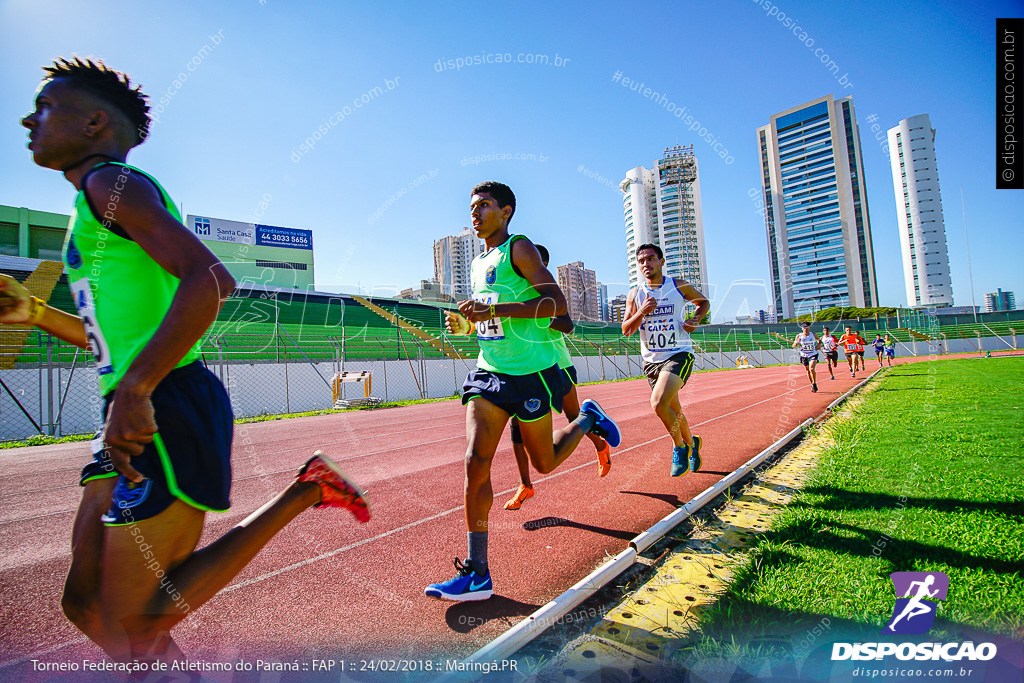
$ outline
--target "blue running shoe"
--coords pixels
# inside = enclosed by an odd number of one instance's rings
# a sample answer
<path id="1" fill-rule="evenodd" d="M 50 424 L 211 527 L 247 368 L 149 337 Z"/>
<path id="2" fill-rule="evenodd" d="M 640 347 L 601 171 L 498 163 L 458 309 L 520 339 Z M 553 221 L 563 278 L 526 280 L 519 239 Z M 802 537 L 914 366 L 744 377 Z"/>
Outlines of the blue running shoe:
<path id="1" fill-rule="evenodd" d="M 593 416 L 594 418 L 594 423 L 590 431 L 605 439 L 611 447 L 618 447 L 621 442 L 621 433 L 617 424 L 601 407 L 597 402 L 591 399 L 587 399 L 582 404 L 580 410 Z"/>
<path id="2" fill-rule="evenodd" d="M 681 447 L 674 447 L 673 452 L 672 463 L 670 472 L 672 477 L 678 477 L 684 474 L 688 471 L 688 466 L 687 457 L 689 448 L 685 446 Z"/>
<path id="3" fill-rule="evenodd" d="M 493 588 L 489 570 L 486 576 L 482 577 L 474 572 L 471 563 L 468 559 L 464 563 L 456 557 L 454 564 L 458 572 L 455 577 L 447 581 L 428 585 L 424 592 L 426 596 L 444 600 L 460 602 L 485 600 L 493 596 Z"/>
<path id="4" fill-rule="evenodd" d="M 693 436 L 694 443 L 692 448 L 690 449 L 689 458 L 689 467 L 690 471 L 695 473 L 699 471 L 702 463 L 700 455 L 700 449 L 702 441 L 700 436 Z"/>

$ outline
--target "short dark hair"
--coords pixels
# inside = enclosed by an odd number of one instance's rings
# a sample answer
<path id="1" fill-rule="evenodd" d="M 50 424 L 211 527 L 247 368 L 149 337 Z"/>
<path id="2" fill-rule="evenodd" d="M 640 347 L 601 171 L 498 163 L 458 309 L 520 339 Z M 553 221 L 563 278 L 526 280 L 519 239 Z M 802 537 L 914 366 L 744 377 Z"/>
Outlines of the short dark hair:
<path id="1" fill-rule="evenodd" d="M 511 206 L 512 212 L 509 217 L 510 221 L 515 212 L 516 204 L 516 199 L 512 190 L 505 184 L 495 181 L 485 181 L 475 186 L 471 191 L 471 195 L 486 193 L 497 201 L 499 208 L 503 208 L 507 206 Z"/>
<path id="2" fill-rule="evenodd" d="M 534 244 L 541 257 L 543 263 L 549 263 L 550 259 L 548 250 L 544 246 L 539 244 Z"/>
<path id="3" fill-rule="evenodd" d="M 654 244 L 647 243 L 641 245 L 636 249 L 635 253 L 635 257 L 638 257 L 641 251 L 648 249 L 653 250 L 660 260 L 664 258 L 662 250 L 660 247 Z"/>
<path id="4" fill-rule="evenodd" d="M 129 76 L 106 67 L 102 61 L 84 60 L 76 56 L 71 60 L 60 58 L 54 61 L 52 66 L 42 67 L 46 75 L 44 81 L 59 79 L 67 80 L 74 86 L 97 96 L 115 107 L 127 117 L 135 129 L 136 145 L 140 144 L 148 137 L 150 124 L 149 107 L 146 101 L 148 97 L 141 92 L 141 86 L 132 87 Z"/>

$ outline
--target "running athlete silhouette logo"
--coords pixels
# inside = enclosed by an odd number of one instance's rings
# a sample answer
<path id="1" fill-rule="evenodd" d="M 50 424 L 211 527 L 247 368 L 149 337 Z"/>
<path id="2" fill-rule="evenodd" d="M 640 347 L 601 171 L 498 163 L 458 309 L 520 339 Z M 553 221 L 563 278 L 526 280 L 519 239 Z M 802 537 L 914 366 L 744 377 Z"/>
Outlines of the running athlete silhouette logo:
<path id="1" fill-rule="evenodd" d="M 910 635 L 927 633 L 933 625 L 938 601 L 946 600 L 949 583 L 948 576 L 941 572 L 895 572 L 889 575 L 893 583 L 896 598 L 892 617 L 886 627 L 885 632 Z"/>

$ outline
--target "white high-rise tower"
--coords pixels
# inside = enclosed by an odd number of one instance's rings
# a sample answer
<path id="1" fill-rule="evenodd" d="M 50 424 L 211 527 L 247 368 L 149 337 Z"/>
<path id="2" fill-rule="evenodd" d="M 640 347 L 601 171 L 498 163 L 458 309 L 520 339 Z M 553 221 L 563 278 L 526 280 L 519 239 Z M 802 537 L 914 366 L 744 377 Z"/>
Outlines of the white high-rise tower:
<path id="1" fill-rule="evenodd" d="M 935 132 L 926 113 L 902 120 L 898 126 L 888 130 L 890 157 L 896 201 L 908 305 L 912 307 L 953 305 L 953 301 L 949 263 L 934 145 Z"/>
<path id="2" fill-rule="evenodd" d="M 629 170 L 618 188 L 624 193 L 623 203 L 626 232 L 626 254 L 630 285 L 636 285 L 639 278 L 635 258 L 636 246 L 647 243 L 658 245 L 662 250 L 666 261 L 664 274 L 684 278 L 699 291 L 707 293 L 707 270 L 703 231 L 698 164 L 692 146 L 667 148 L 662 158 L 655 162 L 654 170 L 639 166 Z"/>

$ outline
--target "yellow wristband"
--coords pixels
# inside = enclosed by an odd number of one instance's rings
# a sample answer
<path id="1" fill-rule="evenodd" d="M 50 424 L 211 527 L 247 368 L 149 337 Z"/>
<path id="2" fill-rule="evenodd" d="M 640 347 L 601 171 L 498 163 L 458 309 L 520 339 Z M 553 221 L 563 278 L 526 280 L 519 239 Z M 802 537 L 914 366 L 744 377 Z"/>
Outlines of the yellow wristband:
<path id="1" fill-rule="evenodd" d="M 29 316 L 28 323 L 32 325 L 37 325 L 44 317 L 46 309 L 46 305 L 44 301 L 34 296 L 31 296 L 29 304 Z"/>
<path id="2" fill-rule="evenodd" d="M 489 310 L 491 319 L 497 318 L 496 313 L 496 308 L 495 304 L 491 304 Z"/>

